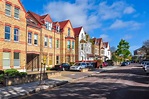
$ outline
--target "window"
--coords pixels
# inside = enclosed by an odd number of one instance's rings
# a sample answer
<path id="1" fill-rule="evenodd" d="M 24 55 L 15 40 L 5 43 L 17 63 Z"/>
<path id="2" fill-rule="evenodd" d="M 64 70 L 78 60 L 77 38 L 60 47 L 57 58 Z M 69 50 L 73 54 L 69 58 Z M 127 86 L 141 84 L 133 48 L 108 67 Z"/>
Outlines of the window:
<path id="1" fill-rule="evenodd" d="M 59 64 L 59 56 L 56 56 L 56 64 Z"/>
<path id="2" fill-rule="evenodd" d="M 49 38 L 49 47 L 52 48 L 52 38 Z"/>
<path id="3" fill-rule="evenodd" d="M 83 50 L 83 44 L 81 44 L 81 50 Z"/>
<path id="4" fill-rule="evenodd" d="M 28 44 L 32 44 L 32 33 L 30 31 L 28 34 Z"/>
<path id="5" fill-rule="evenodd" d="M 104 54 L 104 50 L 102 48 L 101 53 L 102 54 Z"/>
<path id="6" fill-rule="evenodd" d="M 5 26 L 5 38 L 6 40 L 10 40 L 10 26 Z"/>
<path id="7" fill-rule="evenodd" d="M 15 51 L 14 56 L 14 66 L 18 66 L 16 67 L 20 66 L 20 53 L 16 53 Z"/>
<path id="8" fill-rule="evenodd" d="M 34 34 L 34 44 L 37 45 L 38 45 L 38 35 L 36 34 Z"/>
<path id="9" fill-rule="evenodd" d="M 49 65 L 52 65 L 52 56 L 53 55 L 49 56 Z"/>
<path id="10" fill-rule="evenodd" d="M 56 47 L 57 48 L 59 48 L 59 40 L 57 38 Z"/>
<path id="11" fill-rule="evenodd" d="M 46 64 L 47 64 L 47 55 L 44 55 L 43 58 L 43 63 Z"/>
<path id="12" fill-rule="evenodd" d="M 68 36 L 70 36 L 70 28 L 68 28 Z"/>
<path id="13" fill-rule="evenodd" d="M 83 33 L 81 36 L 82 39 L 84 39 Z"/>
<path id="14" fill-rule="evenodd" d="M 16 8 L 15 6 L 14 13 L 14 18 L 19 19 L 19 8 Z"/>
<path id="15" fill-rule="evenodd" d="M 10 53 L 8 52 L 3 52 L 3 68 L 6 69 L 10 68 Z"/>
<path id="16" fill-rule="evenodd" d="M 14 41 L 19 41 L 19 29 L 18 28 L 14 28 Z"/>
<path id="17" fill-rule="evenodd" d="M 4 5 L 6 6 L 5 9 L 5 14 L 9 16 L 11 16 L 11 5 L 9 4 Z"/>
<path id="18" fill-rule="evenodd" d="M 75 44 L 73 40 L 72 45 L 72 49 L 74 49 L 74 44 Z"/>
<path id="19" fill-rule="evenodd" d="M 48 22 L 45 22 L 46 28 L 46 29 L 51 30 L 52 30 L 52 23 Z"/>
<path id="20" fill-rule="evenodd" d="M 67 49 L 70 49 L 71 48 L 70 41 L 69 39 L 67 42 Z"/>
<path id="21" fill-rule="evenodd" d="M 59 32 L 60 32 L 60 26 L 56 26 L 56 31 Z"/>
<path id="22" fill-rule="evenodd" d="M 45 37 L 44 40 L 44 46 L 47 47 L 48 45 L 48 37 Z"/>

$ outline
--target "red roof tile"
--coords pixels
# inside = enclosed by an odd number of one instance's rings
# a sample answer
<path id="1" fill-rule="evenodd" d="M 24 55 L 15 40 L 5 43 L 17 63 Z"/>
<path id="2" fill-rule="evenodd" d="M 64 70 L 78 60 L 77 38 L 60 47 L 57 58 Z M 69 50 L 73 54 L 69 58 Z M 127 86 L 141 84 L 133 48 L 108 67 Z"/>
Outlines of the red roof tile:
<path id="1" fill-rule="evenodd" d="M 43 15 L 41 16 L 33 12 L 29 11 L 30 12 L 26 12 L 32 15 L 40 24 L 44 24 L 44 19 L 48 16 L 50 17 L 45 20 L 49 20 L 47 21 L 52 22 L 52 19 L 51 19 L 49 14 Z"/>
<path id="2" fill-rule="evenodd" d="M 107 49 L 108 45 L 108 42 L 103 42 L 103 44 Z"/>
<path id="3" fill-rule="evenodd" d="M 73 28 L 73 29 L 75 33 L 75 37 L 79 36 L 80 32 L 82 28 L 83 27 L 76 27 L 78 28 Z"/>
<path id="4" fill-rule="evenodd" d="M 68 21 L 69 23 L 69 20 L 68 20 L 63 21 L 59 22 L 60 26 L 60 28 L 64 28 Z"/>

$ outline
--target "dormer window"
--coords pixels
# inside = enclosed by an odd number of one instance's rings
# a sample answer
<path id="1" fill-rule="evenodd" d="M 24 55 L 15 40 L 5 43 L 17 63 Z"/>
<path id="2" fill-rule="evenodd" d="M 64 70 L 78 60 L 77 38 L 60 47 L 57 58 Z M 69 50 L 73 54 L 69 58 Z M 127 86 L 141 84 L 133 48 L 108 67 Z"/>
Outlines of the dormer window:
<path id="1" fill-rule="evenodd" d="M 59 32 L 60 32 L 60 26 L 56 26 L 56 31 Z"/>
<path id="2" fill-rule="evenodd" d="M 46 28 L 46 29 L 51 30 L 52 30 L 52 23 L 48 22 L 45 22 Z"/>
<path id="3" fill-rule="evenodd" d="M 68 28 L 68 36 L 70 36 L 70 28 Z"/>

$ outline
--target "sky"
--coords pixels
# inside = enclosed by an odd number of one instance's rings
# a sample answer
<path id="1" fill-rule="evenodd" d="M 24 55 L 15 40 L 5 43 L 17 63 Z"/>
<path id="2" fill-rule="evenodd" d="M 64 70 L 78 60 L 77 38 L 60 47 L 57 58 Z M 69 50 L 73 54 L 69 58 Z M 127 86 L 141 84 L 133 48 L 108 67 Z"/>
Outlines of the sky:
<path id="1" fill-rule="evenodd" d="M 40 15 L 47 14 L 49 14 L 54 22 L 57 21 L 61 21 L 69 19 L 74 27 L 78 27 L 83 26 L 84 30 L 91 36 L 89 37 L 103 38 L 104 42 L 109 42 L 111 47 L 113 46 L 117 48 L 118 43 L 121 39 L 125 39 L 130 45 L 130 51 L 132 52 L 136 49 L 142 46 L 144 41 L 149 40 L 149 0 L 21 0 L 27 12 L 28 11 L 32 11 Z"/>

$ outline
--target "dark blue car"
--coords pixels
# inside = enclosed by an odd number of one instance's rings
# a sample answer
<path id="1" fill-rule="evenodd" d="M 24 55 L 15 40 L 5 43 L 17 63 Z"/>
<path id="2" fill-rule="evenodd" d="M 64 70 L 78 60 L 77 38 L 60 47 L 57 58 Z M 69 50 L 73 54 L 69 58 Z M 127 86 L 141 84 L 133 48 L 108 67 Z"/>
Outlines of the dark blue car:
<path id="1" fill-rule="evenodd" d="M 123 66 L 127 66 L 129 64 L 126 62 L 124 62 L 120 65 Z"/>

